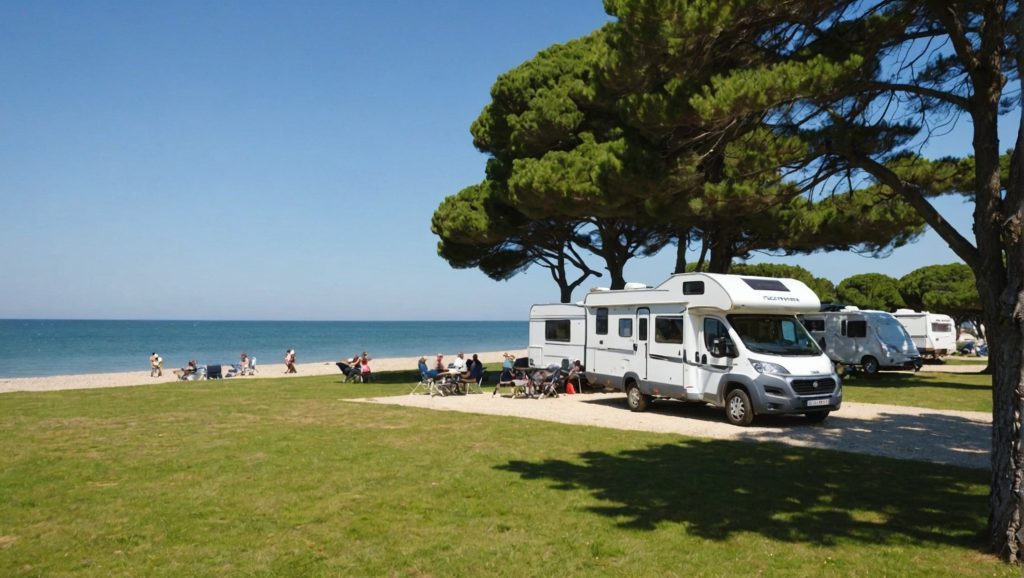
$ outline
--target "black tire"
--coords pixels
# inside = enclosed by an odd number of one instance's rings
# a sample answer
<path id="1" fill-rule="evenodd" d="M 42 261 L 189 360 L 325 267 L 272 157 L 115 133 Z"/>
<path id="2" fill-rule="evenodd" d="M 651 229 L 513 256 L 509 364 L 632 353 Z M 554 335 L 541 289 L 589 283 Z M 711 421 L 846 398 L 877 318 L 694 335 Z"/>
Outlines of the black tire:
<path id="1" fill-rule="evenodd" d="M 753 422 L 754 416 L 754 411 L 749 396 L 744 390 L 737 388 L 728 393 L 725 400 L 725 407 L 727 420 L 733 425 L 744 427 L 749 425 Z"/>
<path id="2" fill-rule="evenodd" d="M 627 385 L 626 391 L 627 399 L 627 404 L 630 410 L 634 412 L 642 412 L 649 408 L 651 400 L 651 396 L 642 393 L 636 383 L 632 382 Z"/>
<path id="3" fill-rule="evenodd" d="M 829 415 L 831 411 L 816 411 L 814 412 L 809 412 L 805 413 L 805 417 L 812 423 L 820 423 L 824 421 Z"/>
<path id="4" fill-rule="evenodd" d="M 869 375 L 874 375 L 878 373 L 879 369 L 879 363 L 877 359 L 871 356 L 865 356 L 861 362 L 862 367 L 865 373 Z"/>

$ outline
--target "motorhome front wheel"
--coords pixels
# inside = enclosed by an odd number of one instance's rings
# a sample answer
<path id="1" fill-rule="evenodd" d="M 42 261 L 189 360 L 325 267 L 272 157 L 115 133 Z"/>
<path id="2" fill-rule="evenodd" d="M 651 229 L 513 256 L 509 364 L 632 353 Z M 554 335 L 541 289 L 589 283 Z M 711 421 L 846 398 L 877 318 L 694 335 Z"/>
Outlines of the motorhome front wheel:
<path id="1" fill-rule="evenodd" d="M 725 403 L 727 420 L 732 424 L 739 426 L 747 426 L 751 424 L 754 418 L 754 414 L 749 397 L 746 392 L 741 389 L 734 389 L 727 395 Z"/>

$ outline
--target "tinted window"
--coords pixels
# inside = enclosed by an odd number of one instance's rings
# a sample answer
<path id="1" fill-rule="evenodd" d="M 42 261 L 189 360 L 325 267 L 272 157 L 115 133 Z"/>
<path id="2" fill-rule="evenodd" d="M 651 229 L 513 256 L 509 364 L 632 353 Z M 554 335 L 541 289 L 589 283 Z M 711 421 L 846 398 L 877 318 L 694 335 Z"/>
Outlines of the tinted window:
<path id="1" fill-rule="evenodd" d="M 772 291 L 789 292 L 788 288 L 780 281 L 772 279 L 759 279 L 743 278 L 744 282 L 753 289 L 761 291 Z"/>
<path id="2" fill-rule="evenodd" d="M 825 330 L 825 323 L 823 319 L 804 319 L 800 321 L 808 331 L 817 332 L 821 332 Z"/>
<path id="3" fill-rule="evenodd" d="M 648 338 L 648 318 L 640 318 L 638 322 L 638 340 L 642 341 L 646 341 Z"/>
<path id="4" fill-rule="evenodd" d="M 545 323 L 545 337 L 546 341 L 563 342 L 570 342 L 570 337 L 571 333 L 569 320 L 547 320 Z"/>
<path id="5" fill-rule="evenodd" d="M 706 318 L 704 322 L 704 336 L 705 346 L 710 350 L 715 339 L 720 338 L 728 339 L 728 332 L 725 325 L 720 320 L 711 318 Z"/>
<path id="6" fill-rule="evenodd" d="M 850 320 L 847 324 L 847 331 L 846 336 L 855 338 L 867 336 L 867 322 L 862 320 Z"/>
<path id="7" fill-rule="evenodd" d="M 618 329 L 618 333 L 620 337 L 632 337 L 633 328 L 632 319 L 630 318 L 623 318 L 619 320 Z"/>
<path id="8" fill-rule="evenodd" d="M 704 281 L 689 281 L 683 283 L 683 291 L 684 295 L 700 295 L 704 294 Z"/>
<path id="9" fill-rule="evenodd" d="M 683 344 L 683 321 L 682 317 L 659 316 L 655 318 L 655 342 L 660 343 L 666 343 Z"/>
<path id="10" fill-rule="evenodd" d="M 608 334 L 608 308 L 599 308 L 596 310 L 595 321 L 595 330 L 597 334 L 602 335 Z"/>
<path id="11" fill-rule="evenodd" d="M 941 333 L 952 333 L 953 329 L 951 324 L 943 322 L 936 322 L 931 324 L 931 328 L 932 332 Z"/>

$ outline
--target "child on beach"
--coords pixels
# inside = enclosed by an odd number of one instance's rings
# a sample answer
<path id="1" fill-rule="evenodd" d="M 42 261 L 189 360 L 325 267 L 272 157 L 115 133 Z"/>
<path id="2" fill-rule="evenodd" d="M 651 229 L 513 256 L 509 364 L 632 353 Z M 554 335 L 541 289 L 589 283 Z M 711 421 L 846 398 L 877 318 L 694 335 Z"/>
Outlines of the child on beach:
<path id="1" fill-rule="evenodd" d="M 286 374 L 292 374 L 297 373 L 296 366 L 295 368 L 296 356 L 295 351 L 290 349 L 291 350 L 287 350 L 284 359 L 284 363 L 286 367 Z"/>

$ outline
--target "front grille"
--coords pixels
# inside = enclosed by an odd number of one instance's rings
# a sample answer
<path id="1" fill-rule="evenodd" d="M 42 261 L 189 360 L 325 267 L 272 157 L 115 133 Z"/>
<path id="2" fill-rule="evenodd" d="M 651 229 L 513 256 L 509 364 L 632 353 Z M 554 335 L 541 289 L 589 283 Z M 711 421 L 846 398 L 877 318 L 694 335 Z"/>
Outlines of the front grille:
<path id="1" fill-rule="evenodd" d="M 831 377 L 826 378 L 814 379 L 796 379 L 792 381 L 792 386 L 795 392 L 799 395 L 814 395 L 831 394 L 835 389 L 836 383 Z"/>

